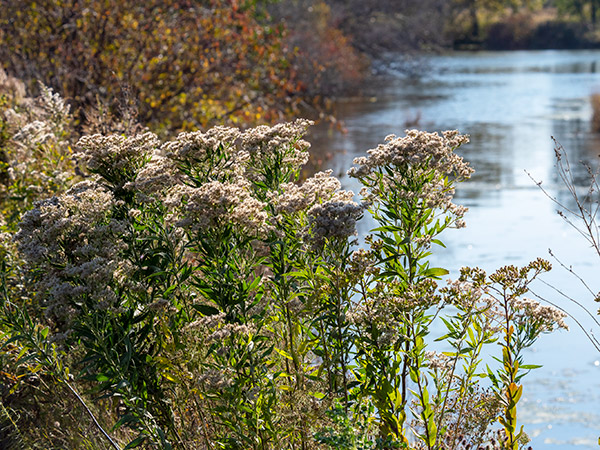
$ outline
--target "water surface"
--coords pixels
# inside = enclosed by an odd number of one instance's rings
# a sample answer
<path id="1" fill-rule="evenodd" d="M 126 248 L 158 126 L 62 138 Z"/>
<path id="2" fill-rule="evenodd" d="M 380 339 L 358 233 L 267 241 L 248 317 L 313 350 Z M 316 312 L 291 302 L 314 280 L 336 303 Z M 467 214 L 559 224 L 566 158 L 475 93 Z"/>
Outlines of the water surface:
<path id="1" fill-rule="evenodd" d="M 308 137 L 317 153 L 334 155 L 323 164 L 341 176 L 350 166 L 353 158 L 376 146 L 389 134 L 401 135 L 409 122 L 417 122 L 417 128 L 429 131 L 456 129 L 471 136 L 471 143 L 458 151 L 477 170 L 472 179 L 458 188 L 455 201 L 469 207 L 466 230 L 448 230 L 442 237 L 448 248 L 436 252 L 435 263 L 450 270 L 455 279 L 461 266 L 479 266 L 490 272 L 506 264 L 524 265 L 539 256 L 549 258 L 556 268 L 544 279 L 595 312 L 599 306 L 581 284 L 548 255 L 548 249 L 585 279 L 593 291 L 600 292 L 600 259 L 578 233 L 556 214 L 556 208 L 530 178 L 541 181 L 550 195 L 572 206 L 568 193 L 559 181 L 555 165 L 553 136 L 568 152 L 578 184 L 584 187 L 588 176 L 579 161 L 597 165 L 600 152 L 600 136 L 590 131 L 591 108 L 589 95 L 600 90 L 600 51 L 523 52 L 461 53 L 430 58 L 423 78 L 410 80 L 395 76 L 369 88 L 366 96 L 344 100 L 337 105 L 337 116 L 344 121 L 347 134 L 332 132 L 324 125 L 315 128 Z M 598 448 L 600 433 L 600 356 L 573 320 L 568 319 L 571 331 L 542 336 L 526 356 L 526 363 L 544 365 L 524 378 L 524 396 L 520 403 L 519 415 L 534 449 Z M 588 331 L 596 325 L 579 307 L 544 285 L 536 285 L 535 291 L 569 311 Z M 345 187 L 358 191 L 358 185 L 344 177 Z M 596 335 L 600 338 L 600 328 L 595 326 Z M 361 233 L 366 233 L 369 225 L 365 224 Z"/>

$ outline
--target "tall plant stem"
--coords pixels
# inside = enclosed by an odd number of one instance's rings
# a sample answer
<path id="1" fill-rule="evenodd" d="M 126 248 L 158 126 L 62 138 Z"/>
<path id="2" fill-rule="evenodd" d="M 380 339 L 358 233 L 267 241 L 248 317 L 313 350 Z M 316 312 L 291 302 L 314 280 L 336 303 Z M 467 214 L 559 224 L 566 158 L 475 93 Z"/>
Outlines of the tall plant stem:
<path id="1" fill-rule="evenodd" d="M 344 411 L 347 412 L 348 402 L 349 404 L 348 390 L 346 360 L 346 349 L 344 343 L 344 338 L 342 316 L 342 295 L 339 283 L 340 278 L 343 272 L 340 267 L 340 273 L 337 274 L 336 281 L 336 319 L 337 331 L 339 343 L 340 359 L 342 375 L 342 381 L 344 392 L 344 401 L 345 399 Z"/>

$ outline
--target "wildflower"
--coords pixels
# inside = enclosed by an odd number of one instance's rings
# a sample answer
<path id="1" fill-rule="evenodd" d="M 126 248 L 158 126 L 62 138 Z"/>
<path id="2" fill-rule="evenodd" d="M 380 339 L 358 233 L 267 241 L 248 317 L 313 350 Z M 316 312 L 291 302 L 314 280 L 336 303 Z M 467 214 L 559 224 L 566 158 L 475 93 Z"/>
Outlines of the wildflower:
<path id="1" fill-rule="evenodd" d="M 306 142 L 298 138 L 306 132 L 307 127 L 313 124 L 313 122 L 305 119 L 298 119 L 291 123 L 278 124 L 272 127 L 266 126 L 259 126 L 248 130 L 241 135 L 242 147 L 252 154 L 266 154 L 277 150 L 282 147 L 291 147 L 296 146 L 297 151 L 292 154 L 298 157 L 302 164 L 306 162 L 304 152 L 310 145 Z M 286 162 L 290 163 L 291 159 Z"/>
<path id="2" fill-rule="evenodd" d="M 205 316 L 187 325 L 186 329 L 196 330 L 203 329 L 212 329 L 225 322 L 226 313 L 221 312 L 219 313 Z"/>
<path id="3" fill-rule="evenodd" d="M 483 308 L 485 309 L 489 304 L 490 298 L 483 299 L 483 289 L 478 284 L 462 279 L 454 281 L 448 279 L 447 286 L 441 289 L 440 292 L 444 295 L 446 303 L 451 304 L 465 311 L 469 311 L 477 307 L 478 304 L 483 301 Z"/>
<path id="4" fill-rule="evenodd" d="M 400 168 L 418 168 L 426 166 L 440 173 L 453 173 L 459 178 L 464 179 L 470 177 L 473 171 L 453 150 L 468 142 L 468 137 L 460 134 L 456 131 L 445 131 L 441 137 L 438 133 L 429 133 L 416 130 L 406 130 L 406 137 L 399 138 L 394 135 L 390 135 L 385 138 L 386 143 L 368 151 L 368 157 L 358 157 L 353 162 L 359 166 L 349 170 L 349 175 L 358 178 L 362 178 L 382 167 L 389 166 Z"/>
<path id="5" fill-rule="evenodd" d="M 251 233 L 264 233 L 266 225 L 267 214 L 263 203 L 252 197 L 249 182 L 239 177 L 235 182 L 223 182 L 215 181 L 204 184 L 199 187 L 193 187 L 182 185 L 178 185 L 169 190 L 165 205 L 177 212 L 177 225 L 197 231 L 207 227 L 220 227 L 227 223 L 231 223 Z"/>
<path id="6" fill-rule="evenodd" d="M 357 279 L 361 279 L 363 275 L 370 275 L 377 274 L 379 270 L 375 263 L 375 256 L 372 251 L 368 251 L 365 249 L 358 249 L 353 252 L 351 261 L 351 265 L 350 270 L 352 275 Z"/>
<path id="7" fill-rule="evenodd" d="M 115 135 L 104 136 L 100 134 L 82 137 L 76 145 L 83 150 L 74 156 L 82 161 L 90 172 L 99 174 L 108 181 L 120 185 L 133 181 L 137 173 L 145 163 L 159 143 L 157 136 L 152 133 L 148 132 L 130 137 Z"/>
<path id="8" fill-rule="evenodd" d="M 210 129 L 206 132 L 197 131 L 180 133 L 175 140 L 161 145 L 161 152 L 168 157 L 177 160 L 188 160 L 200 162 L 210 160 L 211 156 L 219 151 L 227 153 L 232 153 L 235 149 L 235 143 L 241 136 L 241 132 L 236 128 L 218 126 Z"/>
<path id="9" fill-rule="evenodd" d="M 452 358 L 442 353 L 433 351 L 425 351 L 425 359 L 429 368 L 435 371 L 446 371 L 452 368 L 453 363 Z"/>
<path id="10" fill-rule="evenodd" d="M 436 209 L 453 214 L 457 220 L 455 227 L 464 227 L 464 222 L 460 221 L 467 208 L 455 206 L 452 202 L 454 191 L 453 183 L 469 178 L 474 170 L 453 151 L 468 141 L 468 137 L 460 134 L 456 131 L 446 131 L 442 135 L 414 130 L 409 130 L 402 139 L 392 135 L 386 137 L 386 142 L 367 152 L 369 156 L 356 158 L 354 162 L 357 166 L 350 169 L 347 175 L 358 179 L 365 185 L 361 193 L 367 203 L 382 199 L 399 203 L 404 202 L 421 205 L 423 208 Z"/>
<path id="11" fill-rule="evenodd" d="M 125 184 L 125 189 L 134 191 L 143 198 L 155 196 L 161 200 L 167 190 L 183 182 L 184 176 L 180 173 L 175 160 L 161 155 L 156 151 L 150 158 L 150 159 L 139 171 L 135 179 Z"/>
<path id="12" fill-rule="evenodd" d="M 332 175 L 332 170 L 323 172 L 319 172 L 306 180 L 300 185 L 293 183 L 283 183 L 281 186 L 281 191 L 271 191 L 266 194 L 270 205 L 274 208 L 276 216 L 285 215 L 292 215 L 302 212 L 306 212 L 317 203 L 329 201 L 339 190 L 341 185 L 338 179 Z M 354 195 L 350 193 L 350 199 Z M 279 216 L 275 218 L 279 221 Z"/>
<path id="13" fill-rule="evenodd" d="M 221 342 L 227 339 L 232 336 L 246 336 L 254 334 L 256 331 L 254 327 L 246 324 L 225 323 L 214 330 L 206 337 L 205 342 L 208 344 L 215 342 Z"/>
<path id="14" fill-rule="evenodd" d="M 309 143 L 301 139 L 307 128 L 313 122 L 303 119 L 299 119 L 291 123 L 278 124 L 272 127 L 260 126 L 245 131 L 241 137 L 241 148 L 248 153 L 249 164 L 246 176 L 253 181 L 266 181 L 267 173 L 273 165 L 278 165 L 277 169 L 286 173 L 294 173 L 308 161 L 308 153 Z"/>
<path id="15" fill-rule="evenodd" d="M 49 317 L 63 319 L 68 322 L 76 317 L 77 313 L 72 306 L 79 300 L 85 299 L 97 308 L 115 308 L 119 300 L 113 288 L 115 284 L 115 273 L 119 272 L 120 279 L 129 279 L 130 271 L 126 271 L 122 256 L 127 248 L 124 239 L 127 233 L 125 224 L 111 217 L 115 200 L 111 193 L 92 178 L 77 184 L 63 194 L 36 203 L 34 208 L 25 214 L 15 238 L 21 255 L 32 271 L 45 273 L 32 287 L 46 303 L 46 313 Z"/>
<path id="16" fill-rule="evenodd" d="M 314 246 L 321 247 L 326 240 L 344 240 L 356 234 L 356 222 L 362 217 L 364 208 L 353 201 L 343 200 L 339 200 L 335 197 L 331 200 L 320 204 L 316 204 L 308 211 L 308 215 L 310 230 L 309 240 L 311 240 Z"/>
<path id="17" fill-rule="evenodd" d="M 555 327 L 568 330 L 569 328 L 564 319 L 567 315 L 557 308 L 549 305 L 543 305 L 533 299 L 525 298 L 516 298 L 511 301 L 511 306 L 522 319 L 534 324 L 535 328 L 543 332 L 549 332 L 553 331 Z"/>
<path id="18" fill-rule="evenodd" d="M 70 107 L 59 94 L 54 92 L 51 88 L 39 82 L 40 91 L 40 95 L 38 102 L 43 110 L 44 110 L 49 121 L 56 127 L 56 131 L 59 133 L 65 132 L 65 125 L 70 119 Z"/>
<path id="19" fill-rule="evenodd" d="M 20 129 L 18 133 L 14 135 L 13 139 L 16 141 L 20 141 L 32 145 L 42 144 L 55 138 L 50 127 L 46 121 L 36 120 L 35 121 L 27 123 L 24 127 Z"/>

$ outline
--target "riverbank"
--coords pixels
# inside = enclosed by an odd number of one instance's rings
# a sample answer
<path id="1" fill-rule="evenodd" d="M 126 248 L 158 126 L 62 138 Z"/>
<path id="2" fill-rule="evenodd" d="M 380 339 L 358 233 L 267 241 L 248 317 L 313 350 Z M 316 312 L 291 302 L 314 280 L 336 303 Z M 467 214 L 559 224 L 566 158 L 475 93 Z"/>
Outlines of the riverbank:
<path id="1" fill-rule="evenodd" d="M 554 8 L 547 8 L 536 11 L 526 10 L 513 11 L 482 19 L 482 24 L 475 27 L 480 31 L 474 34 L 472 28 L 465 30 L 456 29 L 450 30 L 452 37 L 452 49 L 459 50 L 538 50 L 563 49 L 575 50 L 600 48 L 600 32 L 595 24 L 586 20 L 578 20 L 572 16 L 561 14 Z"/>

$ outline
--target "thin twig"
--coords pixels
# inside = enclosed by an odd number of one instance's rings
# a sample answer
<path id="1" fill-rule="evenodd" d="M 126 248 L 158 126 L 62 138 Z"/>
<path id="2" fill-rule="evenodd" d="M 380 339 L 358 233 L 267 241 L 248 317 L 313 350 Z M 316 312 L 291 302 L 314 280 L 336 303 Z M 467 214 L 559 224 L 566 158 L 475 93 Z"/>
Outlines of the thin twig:
<path id="1" fill-rule="evenodd" d="M 600 352 L 600 343 L 594 336 L 592 331 L 588 332 L 583 326 L 576 318 L 563 308 L 541 296 L 536 293 L 530 289 L 531 294 L 532 294 L 539 299 L 551 305 L 560 310 L 566 314 L 575 321 L 575 322 L 584 333 L 589 340 L 596 349 Z"/>
<path id="2" fill-rule="evenodd" d="M 567 267 L 558 257 L 554 255 L 550 248 L 549 251 L 548 249 L 549 253 L 559 264 L 559 265 L 576 277 L 588 291 L 592 296 L 596 297 L 597 293 L 594 292 L 589 286 L 572 268 L 573 267 Z"/>
<path id="3" fill-rule="evenodd" d="M 557 288 L 546 282 L 542 281 L 541 282 L 557 292 L 558 293 L 569 300 L 576 304 L 587 314 L 600 326 L 597 319 L 596 318 L 588 309 L 576 300 L 571 297 L 570 297 L 561 291 Z M 544 298 L 543 299 L 549 303 L 551 303 L 549 301 Z M 542 297 L 537 296 L 541 299 Z"/>
<path id="4" fill-rule="evenodd" d="M 62 380 L 69 389 L 74 395 L 87 412 L 96 426 L 116 450 L 121 450 L 119 446 L 115 443 L 108 433 L 102 427 L 97 420 L 94 415 L 85 402 L 78 393 L 65 378 Z"/>

